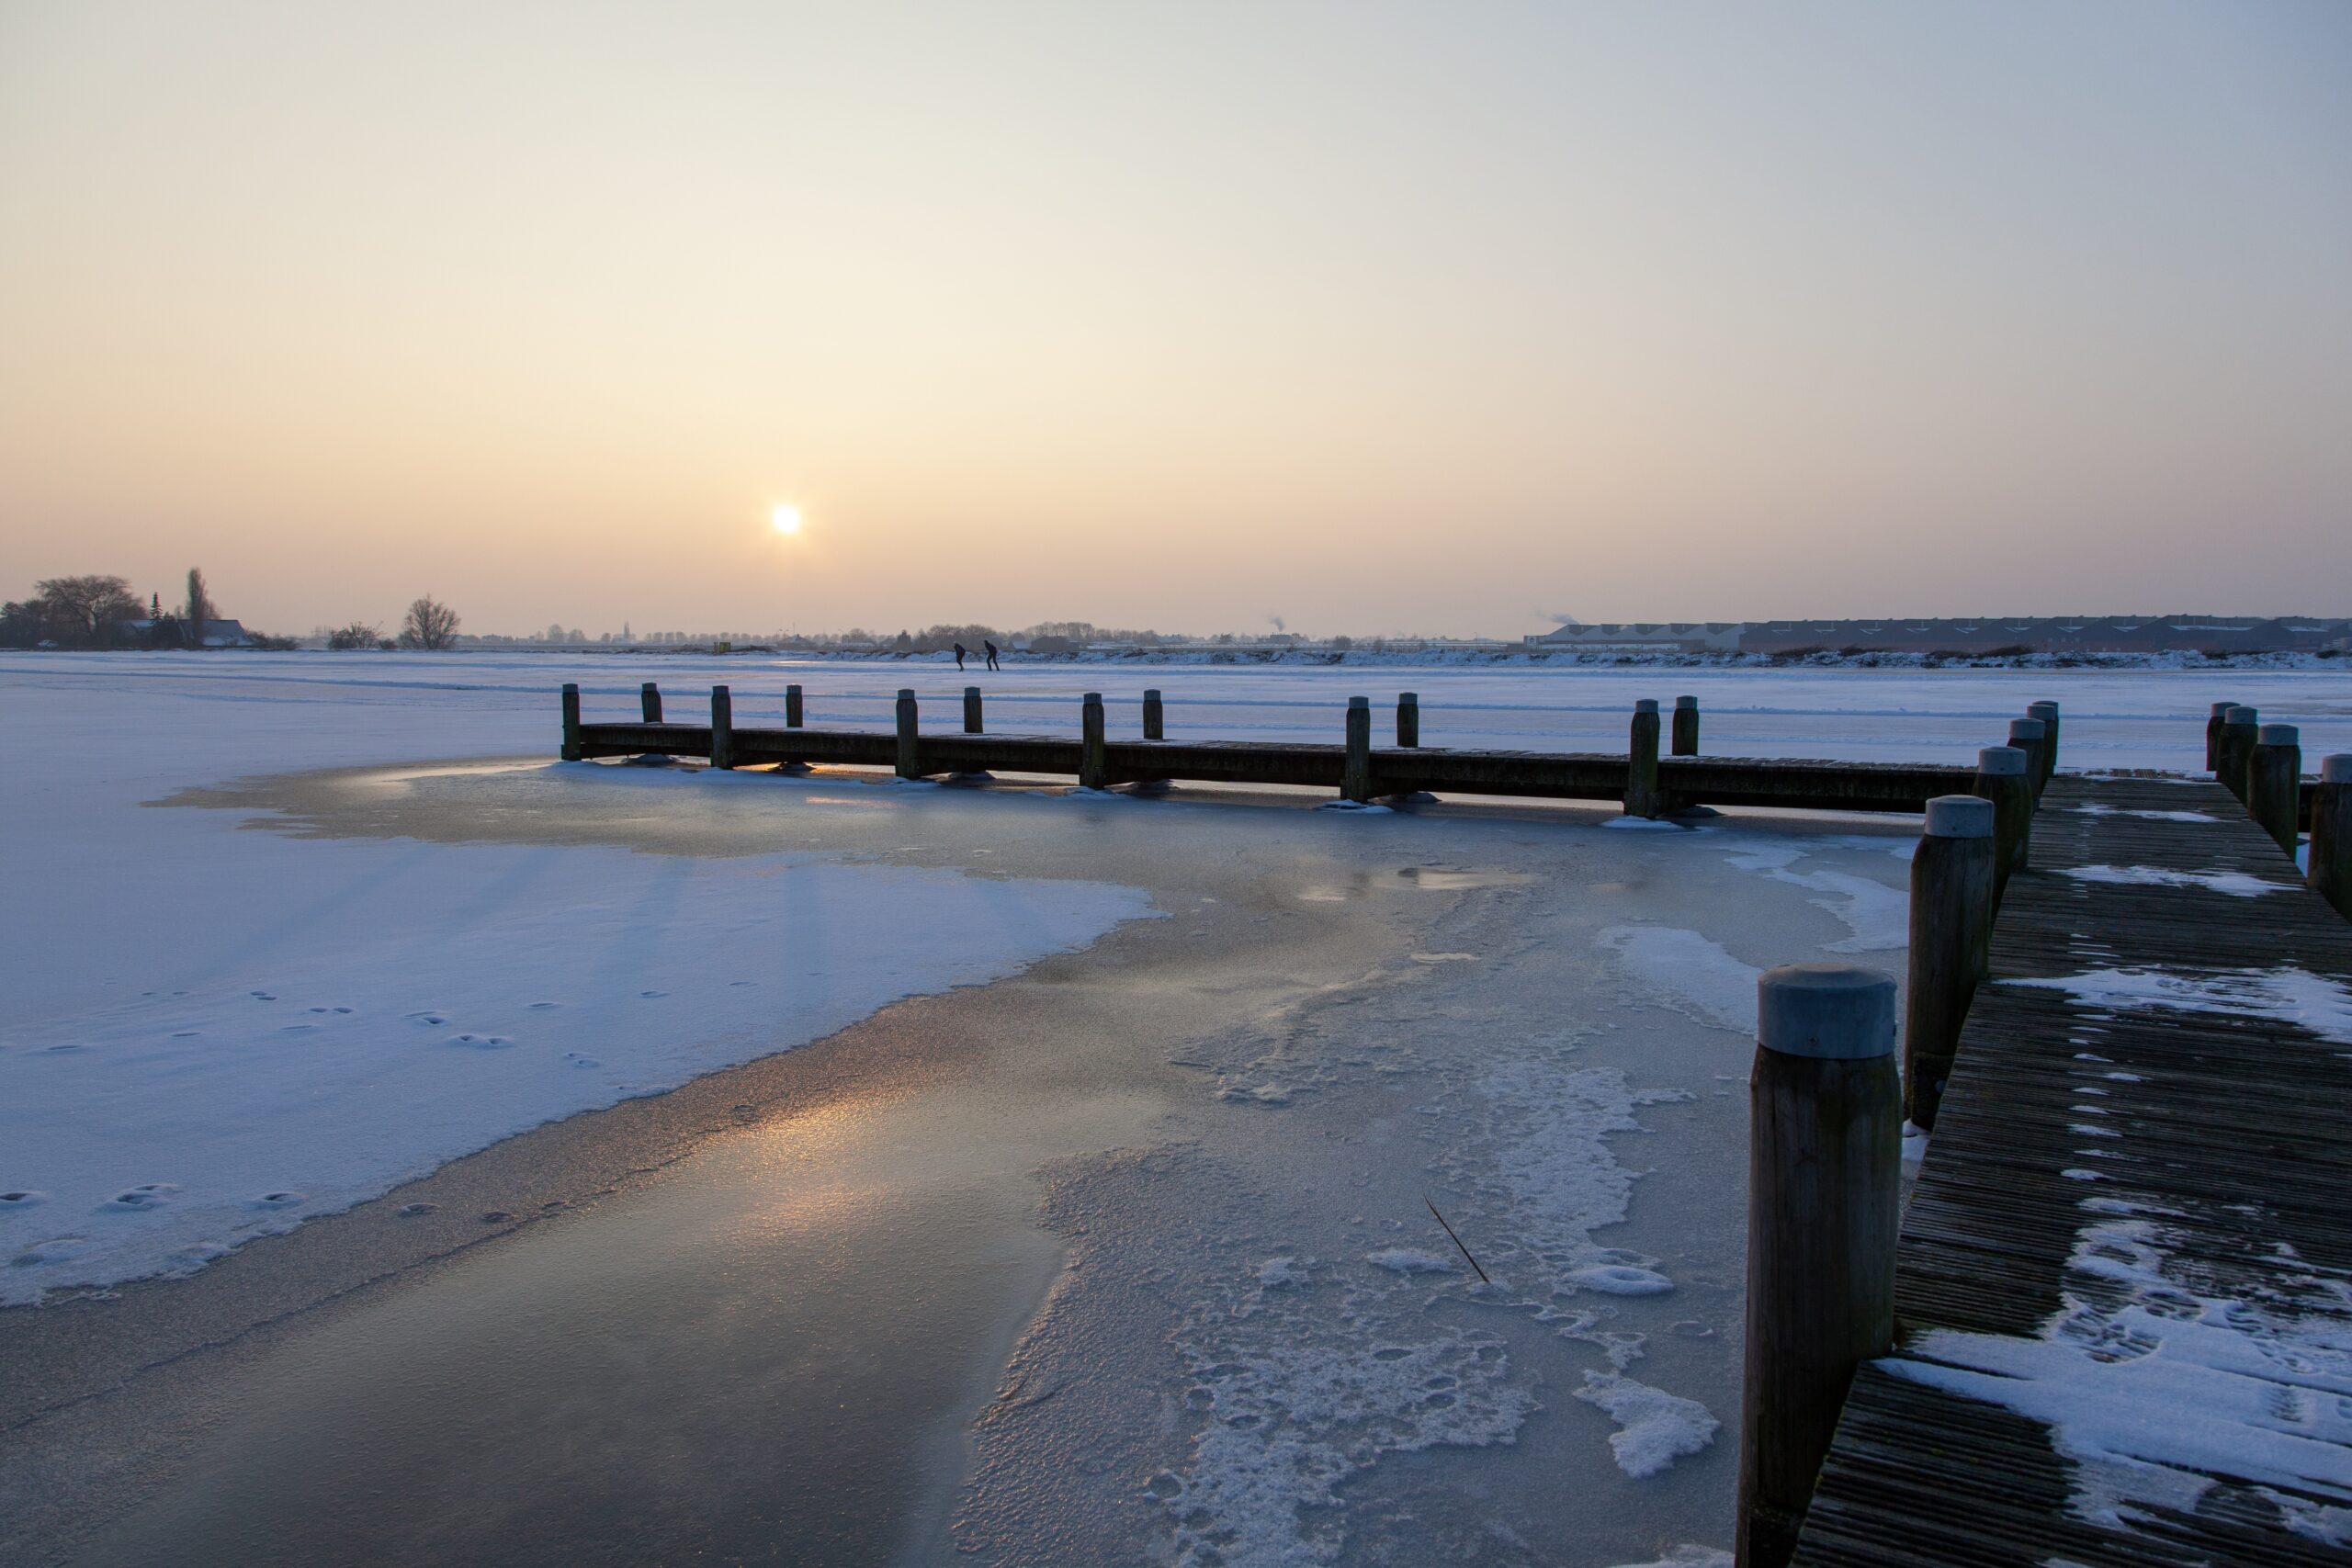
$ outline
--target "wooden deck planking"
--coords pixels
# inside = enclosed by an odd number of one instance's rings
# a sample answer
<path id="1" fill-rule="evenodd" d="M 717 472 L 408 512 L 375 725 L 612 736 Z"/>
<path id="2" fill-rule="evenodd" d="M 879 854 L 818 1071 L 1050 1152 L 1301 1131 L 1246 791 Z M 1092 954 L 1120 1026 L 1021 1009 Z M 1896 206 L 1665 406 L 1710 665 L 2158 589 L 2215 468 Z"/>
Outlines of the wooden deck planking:
<path id="1" fill-rule="evenodd" d="M 2342 1564 L 2346 1551 L 2293 1531 L 2247 1477 L 2217 1474 L 2190 1511 L 2138 1503 L 2130 1525 L 2085 1517 L 2074 1496 L 2075 1469 L 2038 1420 L 1899 1376 L 1898 1363 L 1928 1355 L 1920 1337 L 1934 1329 L 2034 1338 L 2069 1303 L 2119 1304 L 2125 1290 L 2071 1264 L 2098 1196 L 2165 1211 L 2165 1277 L 2193 1280 L 2197 1295 L 2312 1306 L 2312 1279 L 2352 1280 L 2352 1050 L 2297 1023 L 2244 1014 L 2093 1006 L 2058 989 L 1996 983 L 2149 966 L 2210 976 L 2286 964 L 2352 984 L 2352 928 L 2303 887 L 2292 865 L 2218 784 L 2063 777 L 2052 783 L 2034 824 L 2032 870 L 2011 880 L 1992 945 L 1996 984 L 1980 989 L 1903 1229 L 1897 1279 L 1898 1354 L 1857 1376 L 1795 1559 L 1823 1568 L 1866 1564 Z M 2249 898 L 2194 886 L 2103 884 L 2063 876 L 2064 868 L 2099 864 L 2238 873 L 2277 888 Z M 2201 812 L 2211 822 L 2135 817 L 2132 812 Z M 2311 1504 L 2344 1502 L 2303 1491 Z"/>

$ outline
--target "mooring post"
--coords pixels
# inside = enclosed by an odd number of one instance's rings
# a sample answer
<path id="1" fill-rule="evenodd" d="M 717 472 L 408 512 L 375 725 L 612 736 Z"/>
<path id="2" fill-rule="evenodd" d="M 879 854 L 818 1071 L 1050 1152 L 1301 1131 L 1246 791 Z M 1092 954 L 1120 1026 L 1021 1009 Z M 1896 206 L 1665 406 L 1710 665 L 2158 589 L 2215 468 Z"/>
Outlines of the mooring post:
<path id="1" fill-rule="evenodd" d="M 2217 751 L 2216 777 L 2243 803 L 2247 799 L 2246 775 L 2253 748 L 2258 741 L 2259 718 L 2257 709 L 2241 705 L 2233 705 L 2225 715 Z"/>
<path id="2" fill-rule="evenodd" d="M 1996 908 L 2010 874 L 2024 867 L 2029 856 L 2032 808 L 2030 786 L 2026 775 L 2027 757 L 2023 750 L 2005 746 L 1980 750 L 1978 770 L 1970 793 L 1991 802 L 1995 810 L 1995 900 Z"/>
<path id="3" fill-rule="evenodd" d="M 2007 745 L 2024 752 L 2028 758 L 2026 773 L 2030 795 L 2037 807 L 2043 776 L 2042 762 L 2046 746 L 2045 728 L 2038 718 L 2012 719 L 2009 724 Z"/>
<path id="4" fill-rule="evenodd" d="M 562 731 L 560 755 L 562 761 L 574 761 L 583 759 L 580 693 L 577 682 L 566 682 L 561 685 L 561 720 Z"/>
<path id="5" fill-rule="evenodd" d="M 1812 963 L 1770 969 L 1758 980 L 1758 1046 L 1752 1076 L 1746 1345 L 1736 1540 L 1738 1568 L 1779 1568 L 1790 1559 L 1856 1368 L 1892 1350 L 1901 1153 L 1901 1111 L 1895 1059 L 1895 986 L 1883 973 L 1854 965 Z"/>
<path id="6" fill-rule="evenodd" d="M 786 727 L 797 728 L 803 727 L 803 699 L 802 687 L 798 684 L 788 684 L 786 689 Z"/>
<path id="7" fill-rule="evenodd" d="M 2206 748 L 2205 769 L 2219 775 L 2221 751 L 2220 747 L 2222 733 L 2229 711 L 2237 705 L 2232 701 L 2212 702 L 2206 729 Z"/>
<path id="8" fill-rule="evenodd" d="M 642 718 L 644 723 L 656 724 L 663 722 L 662 702 L 657 682 L 647 682 L 642 683 L 640 695 Z"/>
<path id="9" fill-rule="evenodd" d="M 1922 1128 L 1932 1128 L 1973 995 L 1985 963 L 1993 903 L 1996 809 L 1992 802 L 1972 795 L 1945 795 L 1928 801 L 1923 833 L 1913 857 L 1910 882 L 1908 976 L 1904 1029 L 1904 1082 L 1905 1118 Z"/>
<path id="10" fill-rule="evenodd" d="M 2060 735 L 2060 705 L 2054 701 L 2043 700 L 2029 705 L 2028 716 L 2042 721 L 2044 728 L 2044 746 L 2041 760 L 2041 784 L 2044 788 L 2054 774 L 2058 761 Z"/>
<path id="11" fill-rule="evenodd" d="M 1107 787 L 1108 774 L 1105 744 L 1105 724 L 1102 699 L 1100 693 L 1088 693 L 1083 695 L 1081 716 L 1081 750 L 1080 777 L 1080 787 L 1099 791 Z"/>
<path id="12" fill-rule="evenodd" d="M 2291 860 L 2295 856 L 2300 841 L 2299 820 L 2301 766 L 2300 734 L 2296 725 L 2266 724 L 2259 727 L 2256 743 L 2249 754 L 2247 807 L 2256 822 L 2266 829 Z"/>
<path id="13" fill-rule="evenodd" d="M 1657 699 L 1639 699 L 1630 726 L 1628 774 L 1623 807 L 1623 814 L 1655 819 L 1663 814 L 1663 803 L 1658 785 L 1659 712 Z"/>
<path id="14" fill-rule="evenodd" d="M 1148 689 L 1143 694 L 1142 705 L 1143 738 L 1148 740 L 1160 740 L 1164 739 L 1164 711 L 1160 689 Z"/>
<path id="15" fill-rule="evenodd" d="M 1345 750 L 1340 792 L 1342 800 L 1359 804 L 1369 804 L 1372 799 L 1371 723 L 1368 696 L 1351 696 L 1348 700 L 1345 722 Z"/>
<path id="16" fill-rule="evenodd" d="M 1396 705 L 1396 745 L 1400 748 L 1419 749 L 1419 743 L 1418 694 L 1411 692 L 1403 692 L 1398 694 Z"/>
<path id="17" fill-rule="evenodd" d="M 714 685 L 711 694 L 711 712 L 709 761 L 713 769 L 724 771 L 733 768 L 733 753 L 730 691 L 727 685 Z"/>
<path id="18" fill-rule="evenodd" d="M 2339 753 L 2324 758 L 2312 803 L 2307 884 L 2348 920 L 2352 920 L 2352 753 Z"/>
<path id="19" fill-rule="evenodd" d="M 902 688 L 898 691 L 895 707 L 896 746 L 895 769 L 898 777 L 915 780 L 922 776 L 919 760 L 920 741 L 918 705 L 914 689 Z"/>
<path id="20" fill-rule="evenodd" d="M 964 689 L 963 706 L 963 728 L 965 734 L 983 734 L 983 707 L 981 689 L 976 685 L 968 685 Z"/>
<path id="21" fill-rule="evenodd" d="M 1671 720 L 1670 754 L 1676 756 L 1695 756 L 1699 754 L 1699 705 L 1696 695 L 1686 694 L 1677 696 Z"/>

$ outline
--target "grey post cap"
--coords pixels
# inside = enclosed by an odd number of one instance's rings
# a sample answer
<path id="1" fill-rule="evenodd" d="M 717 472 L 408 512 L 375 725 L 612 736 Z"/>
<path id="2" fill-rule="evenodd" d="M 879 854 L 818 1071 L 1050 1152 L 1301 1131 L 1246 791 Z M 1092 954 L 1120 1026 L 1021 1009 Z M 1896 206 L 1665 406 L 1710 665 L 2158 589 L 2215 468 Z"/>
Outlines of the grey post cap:
<path id="1" fill-rule="evenodd" d="M 899 688 L 897 694 L 898 697 L 902 700 L 914 698 L 916 694 L 914 688 Z"/>
<path id="2" fill-rule="evenodd" d="M 1656 698 L 1637 699 L 1635 706 L 1635 713 L 1657 714 L 1659 710 L 1659 704 Z"/>
<path id="3" fill-rule="evenodd" d="M 2225 724 L 2253 726 L 2258 724 L 2258 712 L 2256 708 L 2236 704 L 2231 707 L 2225 716 Z"/>
<path id="4" fill-rule="evenodd" d="M 2211 704 L 2211 716 L 2226 719 L 2230 711 L 2238 705 L 2230 701 L 2221 701 Z"/>
<path id="5" fill-rule="evenodd" d="M 1970 795 L 1948 795 L 1932 798 L 1927 802 L 1923 834 L 1931 837 L 1961 839 L 1989 838 L 1994 833 L 1995 807 L 1991 801 Z"/>
<path id="6" fill-rule="evenodd" d="M 2337 753 L 2326 757 L 2323 760 L 2319 775 L 2321 782 L 2331 784 L 2352 783 L 2352 753 Z"/>
<path id="7" fill-rule="evenodd" d="M 1685 694 L 1677 696 L 1675 700 L 1675 705 L 1678 710 L 1688 709 L 1696 709 L 1699 705 L 1697 696 Z"/>
<path id="8" fill-rule="evenodd" d="M 1082 700 L 1083 704 L 1100 705 L 1102 701 L 1102 694 L 1098 692 L 1090 692 L 1083 694 Z"/>
<path id="9" fill-rule="evenodd" d="M 1148 688 L 1144 691 L 1143 694 L 1146 699 L 1159 699 L 1161 695 L 1161 690 L 1157 688 Z"/>
<path id="10" fill-rule="evenodd" d="M 1849 964 L 1814 962 L 1780 966 L 1764 972 L 1758 980 L 1758 1044 L 1780 1055 L 1831 1060 L 1870 1059 L 1893 1055 L 1896 1043 L 1896 987 L 1892 977 L 1881 971 Z"/>
<path id="11" fill-rule="evenodd" d="M 1401 702 L 1412 702 L 1418 704 L 1418 693 L 1410 692 L 1400 692 L 1397 698 Z"/>
<path id="12" fill-rule="evenodd" d="M 967 695 L 978 695 L 982 689 L 977 685 L 968 685 L 964 689 Z"/>
<path id="13" fill-rule="evenodd" d="M 2274 747 L 2299 746 L 2300 741 L 2299 728 L 2293 725 L 2274 723 L 2260 725 L 2258 731 L 2258 744 Z"/>
<path id="14" fill-rule="evenodd" d="M 2011 719 L 2009 726 L 2009 739 L 2013 741 L 2021 739 L 2031 740 L 2043 739 L 2047 728 L 2041 720 L 2034 718 Z"/>
<path id="15" fill-rule="evenodd" d="M 2024 774 L 2027 756 L 2021 749 L 2004 746 L 1981 749 L 1978 754 L 1978 771 L 1980 774 L 1997 776 Z"/>
<path id="16" fill-rule="evenodd" d="M 1352 710 L 1360 708 L 1369 710 L 1369 700 L 1367 696 L 1357 695 L 1349 697 L 1348 707 Z"/>
<path id="17" fill-rule="evenodd" d="M 2032 716 L 2042 717 L 2056 715 L 2060 710 L 2060 704 L 2054 700 L 2044 699 L 2034 702 L 2028 705 L 2028 714 Z"/>

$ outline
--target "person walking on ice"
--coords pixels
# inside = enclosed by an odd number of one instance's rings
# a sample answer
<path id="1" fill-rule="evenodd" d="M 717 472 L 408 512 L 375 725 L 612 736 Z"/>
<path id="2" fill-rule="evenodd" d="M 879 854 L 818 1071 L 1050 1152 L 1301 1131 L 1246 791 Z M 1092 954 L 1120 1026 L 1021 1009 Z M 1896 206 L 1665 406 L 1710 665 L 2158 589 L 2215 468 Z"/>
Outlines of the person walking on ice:
<path id="1" fill-rule="evenodd" d="M 985 651 L 986 670 L 995 671 L 1000 670 L 998 649 L 991 640 L 984 639 L 983 646 Z"/>
<path id="2" fill-rule="evenodd" d="M 962 643 L 958 642 L 954 645 L 954 650 L 957 667 L 959 672 L 963 672 L 965 669 L 965 661 L 967 650 Z"/>

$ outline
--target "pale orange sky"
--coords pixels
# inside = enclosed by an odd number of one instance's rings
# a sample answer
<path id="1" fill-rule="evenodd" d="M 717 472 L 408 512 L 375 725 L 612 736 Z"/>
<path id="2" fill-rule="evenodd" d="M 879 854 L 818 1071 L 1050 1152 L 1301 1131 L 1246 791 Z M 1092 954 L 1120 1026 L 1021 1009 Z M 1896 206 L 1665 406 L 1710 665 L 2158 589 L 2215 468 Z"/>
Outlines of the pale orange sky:
<path id="1" fill-rule="evenodd" d="M 2131 611 L 2352 613 L 2352 8 L 2337 4 L 1240 5 L 38 4 L 0 0 L 0 596 L 62 571 L 112 570 L 167 595 L 199 563 L 225 612 L 277 631 L 397 613 L 429 590 L 481 630 L 880 626 L 1068 617 L 1162 628 L 1521 633 L 1560 610 L 1589 619 Z M 791 540 L 766 527 L 778 501 L 808 514 Z"/>

